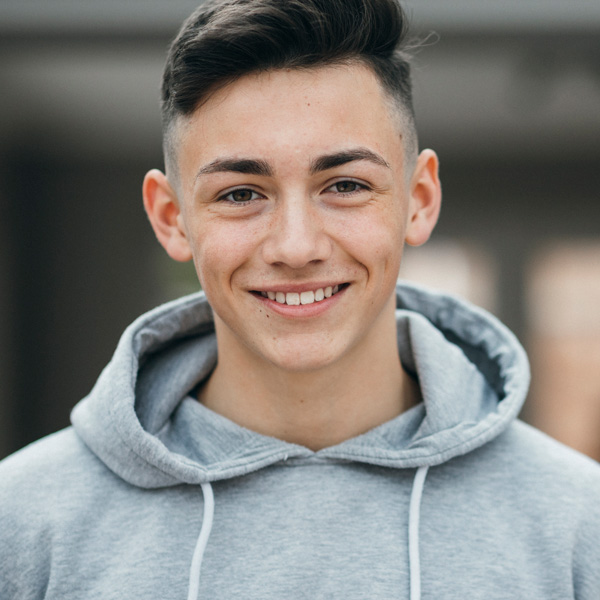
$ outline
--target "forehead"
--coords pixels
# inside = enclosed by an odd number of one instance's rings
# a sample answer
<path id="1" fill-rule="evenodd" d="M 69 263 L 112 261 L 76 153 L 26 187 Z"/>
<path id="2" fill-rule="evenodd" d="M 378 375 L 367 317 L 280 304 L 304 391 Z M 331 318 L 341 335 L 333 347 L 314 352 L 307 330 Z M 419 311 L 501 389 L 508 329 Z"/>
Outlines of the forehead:
<path id="1" fill-rule="evenodd" d="M 332 66 L 298 70 L 274 70 L 245 76 L 217 91 L 189 117 L 179 124 L 178 138 L 180 174 L 184 177 L 205 163 L 221 156 L 256 157 L 276 164 L 285 161 L 299 164 L 303 161 L 308 165 L 312 157 L 344 147 L 366 147 L 382 155 L 390 164 L 402 159 L 402 127 L 398 112 L 371 70 L 361 64 Z"/>

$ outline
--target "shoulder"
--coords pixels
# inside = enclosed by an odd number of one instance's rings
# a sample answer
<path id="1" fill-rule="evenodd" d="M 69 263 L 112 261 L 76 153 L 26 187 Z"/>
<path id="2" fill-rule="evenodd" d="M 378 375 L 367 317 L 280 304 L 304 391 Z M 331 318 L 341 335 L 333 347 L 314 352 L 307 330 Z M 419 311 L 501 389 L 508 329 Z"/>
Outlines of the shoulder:
<path id="1" fill-rule="evenodd" d="M 16 494 L 44 490 L 50 493 L 54 490 L 64 490 L 65 482 L 78 480 L 82 477 L 91 476 L 107 469 L 102 464 L 80 439 L 71 427 L 43 438 L 22 449 L 0 462 L 0 506 Z"/>
<path id="2" fill-rule="evenodd" d="M 600 561 L 600 546 L 596 543 L 600 536 L 600 464 L 588 457 L 564 445 L 525 423 L 517 421 L 503 434 L 489 444 L 490 459 L 487 463 L 488 477 L 496 481 L 500 498 L 518 505 L 520 513 L 532 520 L 541 519 L 551 530 L 560 531 L 575 542 L 575 546 L 586 551 Z"/>
<path id="3" fill-rule="evenodd" d="M 514 468 L 523 469 L 529 474 L 537 473 L 544 477 L 558 478 L 560 482 L 578 487 L 582 485 L 586 488 L 590 486 L 600 493 L 600 464 L 590 458 L 563 444 L 531 426 L 521 421 L 516 421 L 498 441 L 499 448 L 506 453 L 506 459 L 511 462 Z"/>
<path id="4" fill-rule="evenodd" d="M 91 480 L 98 480 L 98 476 L 107 477 L 107 470 L 87 448 L 70 427 L 28 446 L 0 462 L 0 569 L 0 597 L 31 597 L 35 590 L 44 589 L 49 577 L 52 552 L 52 542 L 59 527 L 66 527 L 75 504 L 83 504 L 81 499 Z M 30 577 L 23 577 L 23 573 L 29 573 Z"/>
<path id="5" fill-rule="evenodd" d="M 3 524 L 3 539 L 12 530 L 15 535 L 23 535 L 25 531 L 46 530 L 68 517 L 68 512 L 73 510 L 79 504 L 83 504 L 90 491 L 105 487 L 117 479 L 96 456 L 92 453 L 70 427 L 31 444 L 0 462 L 0 519 Z"/>
<path id="6" fill-rule="evenodd" d="M 515 421 L 505 432 L 481 448 L 480 453 L 474 452 L 471 460 L 482 463 L 477 467 L 489 470 L 490 477 L 503 481 L 505 485 L 512 486 L 519 495 L 524 493 L 539 494 L 538 503 L 565 501 L 570 498 L 577 506 L 591 502 L 597 504 L 600 518 L 600 464 L 590 458 L 563 444 L 522 421 Z"/>
<path id="7" fill-rule="evenodd" d="M 28 536 L 52 535 L 77 519 L 83 518 L 99 508 L 115 491 L 128 485 L 108 469 L 84 443 L 71 427 L 33 443 L 0 462 L 0 521 L 3 525 L 0 542 L 5 542 L 11 536 L 25 540 Z"/>
<path id="8" fill-rule="evenodd" d="M 446 477 L 462 480 L 468 479 L 474 487 L 481 486 L 492 494 L 498 503 L 518 506 L 519 513 L 534 520 L 544 515 L 547 520 L 554 520 L 555 526 L 571 531 L 577 530 L 585 523 L 595 528 L 600 537 L 600 465 L 591 459 L 551 438 L 538 430 L 520 421 L 515 421 L 503 433 L 477 450 L 451 461 Z"/>

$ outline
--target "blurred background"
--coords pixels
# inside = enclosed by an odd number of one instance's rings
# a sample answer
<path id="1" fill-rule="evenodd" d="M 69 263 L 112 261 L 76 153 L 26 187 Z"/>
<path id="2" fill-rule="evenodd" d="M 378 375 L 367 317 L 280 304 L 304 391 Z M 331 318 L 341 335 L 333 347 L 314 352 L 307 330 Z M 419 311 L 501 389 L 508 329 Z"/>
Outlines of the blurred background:
<path id="1" fill-rule="evenodd" d="M 522 417 L 598 460 L 600 454 L 600 3 L 595 0 L 453 0 L 414 0 L 406 2 L 415 30 L 425 41 L 415 60 L 415 94 L 421 145 L 435 148 L 440 156 L 445 201 L 441 220 L 431 243 L 407 253 L 402 275 L 462 295 L 493 311 L 515 331 L 530 353 L 533 370 L 532 390 Z M 171 263 L 155 240 L 142 210 L 141 181 L 147 169 L 162 165 L 158 92 L 166 47 L 182 21 L 197 4 L 189 0 L 1 0 L 0 15 L 0 457 L 68 423 L 70 409 L 91 387 L 112 353 L 123 328 L 143 311 L 197 288 L 190 266 Z"/>

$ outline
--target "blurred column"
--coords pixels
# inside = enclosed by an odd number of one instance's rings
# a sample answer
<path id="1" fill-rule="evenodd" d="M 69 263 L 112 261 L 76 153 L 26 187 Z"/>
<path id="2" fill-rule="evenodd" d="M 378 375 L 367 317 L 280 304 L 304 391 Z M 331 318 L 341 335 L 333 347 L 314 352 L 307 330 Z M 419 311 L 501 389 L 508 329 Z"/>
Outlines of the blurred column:
<path id="1" fill-rule="evenodd" d="M 528 308 L 530 328 L 530 350 L 533 372 L 532 395 L 530 405 L 530 417 L 534 425 L 561 441 L 600 461 L 600 241 L 587 242 L 575 241 L 555 244 L 538 253 L 529 268 Z"/>
<path id="2" fill-rule="evenodd" d="M 47 416 L 56 409 L 47 402 L 53 393 L 46 383 L 45 374 L 52 359 L 53 350 L 47 308 L 52 301 L 54 291 L 56 239 L 61 232 L 53 216 L 58 199 L 50 193 L 53 170 L 34 149 L 23 149 L 13 146 L 3 162 L 3 183 L 6 209 L 3 213 L 2 226 L 7 229 L 2 237 L 6 248 L 5 260 L 8 264 L 10 275 L 2 281 L 9 286 L 3 292 L 2 316 L 5 320 L 6 336 L 2 343 L 7 346 L 6 362 L 2 360 L 2 368 L 10 371 L 8 392 L 3 394 L 2 402 L 7 419 L 6 436 L 3 441 L 4 451 L 11 451 L 38 436 L 38 432 L 43 431 Z"/>
<path id="3" fill-rule="evenodd" d="M 449 239 L 432 241 L 421 247 L 414 248 L 406 247 L 399 276 L 407 280 L 463 297 L 471 302 L 495 313 L 498 309 L 497 283 L 498 279 L 498 266 L 485 249 L 476 243 Z"/>

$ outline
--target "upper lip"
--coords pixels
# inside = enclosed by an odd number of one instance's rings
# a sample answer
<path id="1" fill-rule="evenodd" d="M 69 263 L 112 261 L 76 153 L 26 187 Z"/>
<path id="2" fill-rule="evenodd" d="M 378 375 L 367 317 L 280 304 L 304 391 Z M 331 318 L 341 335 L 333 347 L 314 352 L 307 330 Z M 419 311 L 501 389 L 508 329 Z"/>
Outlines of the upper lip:
<path id="1" fill-rule="evenodd" d="M 268 284 L 264 287 L 256 287 L 252 288 L 252 291 L 265 292 L 299 293 L 310 291 L 315 291 L 322 288 L 340 286 L 345 283 L 348 283 L 345 281 L 320 281 L 322 282 L 294 283 Z"/>

